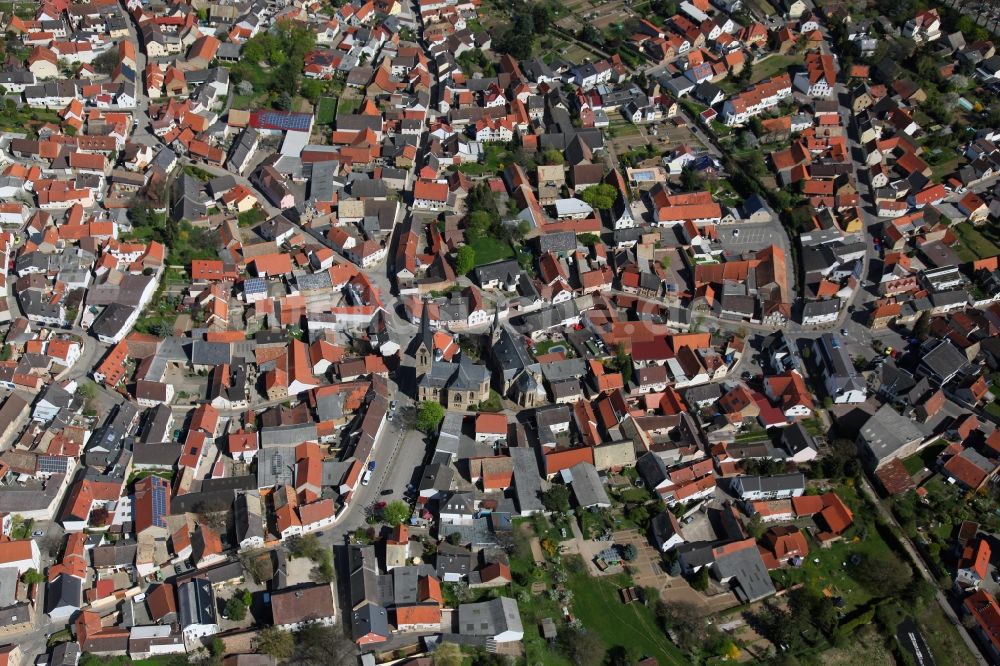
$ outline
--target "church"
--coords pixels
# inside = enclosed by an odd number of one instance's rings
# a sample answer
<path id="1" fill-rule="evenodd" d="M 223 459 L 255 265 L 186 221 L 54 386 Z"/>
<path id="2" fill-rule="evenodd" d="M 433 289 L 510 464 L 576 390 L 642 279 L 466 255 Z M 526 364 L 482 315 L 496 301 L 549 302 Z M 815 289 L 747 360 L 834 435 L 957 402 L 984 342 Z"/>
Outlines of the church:
<path id="1" fill-rule="evenodd" d="M 437 401 L 448 409 L 464 410 L 488 399 L 490 394 L 490 372 L 485 366 L 475 363 L 464 356 L 452 336 L 444 331 L 432 331 L 425 302 L 420 324 L 420 329 L 409 350 L 416 363 L 418 401 Z"/>

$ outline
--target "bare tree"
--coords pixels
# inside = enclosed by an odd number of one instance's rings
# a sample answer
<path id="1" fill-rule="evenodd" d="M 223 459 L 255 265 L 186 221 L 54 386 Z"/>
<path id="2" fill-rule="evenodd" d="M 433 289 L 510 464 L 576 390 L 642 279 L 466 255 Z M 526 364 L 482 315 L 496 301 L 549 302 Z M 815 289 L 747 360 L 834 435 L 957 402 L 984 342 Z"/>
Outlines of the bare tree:
<path id="1" fill-rule="evenodd" d="M 342 627 L 311 624 L 303 628 L 296 636 L 297 650 L 290 663 L 302 666 L 326 666 L 332 664 L 344 664 L 353 663 L 356 658 L 355 646 L 343 632 Z"/>

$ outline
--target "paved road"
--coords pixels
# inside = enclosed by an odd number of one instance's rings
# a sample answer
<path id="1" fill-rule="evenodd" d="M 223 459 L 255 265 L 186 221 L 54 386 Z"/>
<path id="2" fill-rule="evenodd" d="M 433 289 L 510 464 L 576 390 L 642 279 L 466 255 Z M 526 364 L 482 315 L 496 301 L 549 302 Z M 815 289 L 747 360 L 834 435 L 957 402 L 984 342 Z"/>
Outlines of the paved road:
<path id="1" fill-rule="evenodd" d="M 936 578 L 932 574 L 923 558 L 907 536 L 903 532 L 895 518 L 879 498 L 866 477 L 862 477 L 861 489 L 875 505 L 882 517 L 900 533 L 900 540 L 910 557 L 920 575 L 937 590 L 936 599 L 946 615 L 955 627 L 964 642 L 976 659 L 977 663 L 986 666 L 990 663 L 984 658 L 978 646 L 958 617 L 945 595 L 939 588 Z"/>

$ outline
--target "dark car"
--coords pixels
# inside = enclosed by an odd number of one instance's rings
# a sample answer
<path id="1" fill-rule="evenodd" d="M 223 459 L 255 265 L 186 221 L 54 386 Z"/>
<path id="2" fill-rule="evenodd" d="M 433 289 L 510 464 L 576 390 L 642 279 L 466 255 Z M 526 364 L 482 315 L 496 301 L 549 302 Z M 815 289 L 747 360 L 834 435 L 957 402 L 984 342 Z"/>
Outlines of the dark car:
<path id="1" fill-rule="evenodd" d="M 380 495 L 385 496 L 391 495 L 394 493 L 393 489 L 385 489 L 381 491 Z"/>

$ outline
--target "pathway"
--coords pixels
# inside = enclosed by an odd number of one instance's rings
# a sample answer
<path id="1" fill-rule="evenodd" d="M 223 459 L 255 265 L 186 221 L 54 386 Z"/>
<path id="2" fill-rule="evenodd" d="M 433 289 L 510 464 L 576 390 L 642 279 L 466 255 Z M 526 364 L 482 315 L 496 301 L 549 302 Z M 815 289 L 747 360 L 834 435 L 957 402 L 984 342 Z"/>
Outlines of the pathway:
<path id="1" fill-rule="evenodd" d="M 920 575 L 937 589 L 936 599 L 940 606 L 980 665 L 985 666 L 989 663 L 983 656 L 978 646 L 958 617 L 945 595 L 939 588 L 937 581 L 920 553 L 913 545 L 910 539 L 903 534 L 902 529 L 893 515 L 879 498 L 866 477 L 862 477 L 861 488 L 865 494 L 875 505 L 881 516 L 901 534 L 900 541 L 910 557 Z"/>

